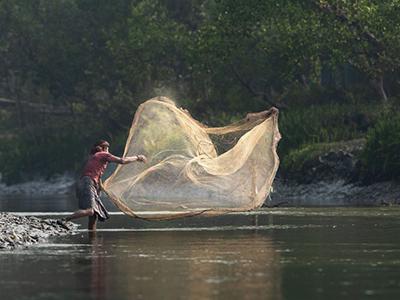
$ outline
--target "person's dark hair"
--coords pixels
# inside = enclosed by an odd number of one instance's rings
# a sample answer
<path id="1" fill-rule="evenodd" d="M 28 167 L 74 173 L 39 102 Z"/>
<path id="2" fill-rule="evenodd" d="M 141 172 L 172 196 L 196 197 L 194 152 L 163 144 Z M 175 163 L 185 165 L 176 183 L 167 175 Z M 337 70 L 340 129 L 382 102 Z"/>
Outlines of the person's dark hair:
<path id="1" fill-rule="evenodd" d="M 91 156 L 92 155 L 103 150 L 103 147 L 108 147 L 111 145 L 105 140 L 99 140 L 99 141 L 95 143 L 92 147 L 90 151 Z"/>

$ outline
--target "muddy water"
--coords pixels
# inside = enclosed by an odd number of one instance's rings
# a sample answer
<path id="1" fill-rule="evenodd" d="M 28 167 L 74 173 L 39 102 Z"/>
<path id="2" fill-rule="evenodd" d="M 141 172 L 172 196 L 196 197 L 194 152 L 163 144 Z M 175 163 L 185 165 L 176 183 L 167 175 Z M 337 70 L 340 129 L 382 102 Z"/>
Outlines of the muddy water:
<path id="1" fill-rule="evenodd" d="M 383 208 L 343 208 L 305 209 L 297 208 L 262 210 L 257 212 L 229 215 L 213 218 L 191 218 L 167 222 L 143 222 L 115 213 L 109 222 L 100 225 L 96 235 L 89 235 L 82 224 L 82 230 L 71 236 L 53 239 L 47 243 L 12 252 L 0 251 L 0 299 L 400 299 L 400 209 L 395 207 Z M 46 213 L 54 217 L 58 213 Z"/>

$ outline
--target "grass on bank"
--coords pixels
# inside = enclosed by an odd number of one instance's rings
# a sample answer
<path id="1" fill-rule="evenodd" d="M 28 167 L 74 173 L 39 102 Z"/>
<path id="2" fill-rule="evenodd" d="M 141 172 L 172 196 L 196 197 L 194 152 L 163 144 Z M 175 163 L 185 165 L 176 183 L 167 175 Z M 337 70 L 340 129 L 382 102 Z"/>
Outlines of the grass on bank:
<path id="1" fill-rule="evenodd" d="M 281 118 L 281 130 L 284 136 L 281 150 L 281 169 L 284 174 L 297 174 L 304 172 L 304 168 L 320 156 L 330 151 L 342 150 L 353 153 L 359 161 L 359 180 L 369 183 L 377 181 L 399 179 L 400 175 L 400 111 L 395 104 L 385 107 L 379 104 L 366 106 L 336 105 L 328 107 L 316 107 L 305 110 L 293 111 Z"/>

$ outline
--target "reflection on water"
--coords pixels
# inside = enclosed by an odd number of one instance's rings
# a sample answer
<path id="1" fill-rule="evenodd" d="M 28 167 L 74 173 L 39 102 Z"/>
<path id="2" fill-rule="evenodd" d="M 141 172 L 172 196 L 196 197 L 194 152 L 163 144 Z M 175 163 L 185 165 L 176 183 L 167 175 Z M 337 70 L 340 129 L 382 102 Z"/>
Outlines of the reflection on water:
<path id="1" fill-rule="evenodd" d="M 90 251 L 90 261 L 91 265 L 90 282 L 89 284 L 90 288 L 90 294 L 93 299 L 101 299 L 105 295 L 109 294 L 107 291 L 107 276 L 108 278 L 107 265 L 105 259 L 105 254 L 102 250 L 103 241 L 103 237 L 99 237 L 93 232 L 88 234 L 88 239 L 91 246 Z M 78 263 L 77 268 L 80 264 Z"/>
<path id="2" fill-rule="evenodd" d="M 400 243 L 398 239 L 400 224 L 400 208 L 355 209 L 349 208 L 344 212 L 341 208 L 317 209 L 278 209 L 248 214 L 244 213 L 213 218 L 194 218 L 163 222 L 147 222 L 136 220 L 120 215 L 113 215 L 110 222 L 99 226 L 100 230 L 94 235 L 83 230 L 74 235 L 55 239 L 46 244 L 11 252 L 0 251 L 0 299 L 279 299 L 400 299 Z"/>
<path id="3" fill-rule="evenodd" d="M 215 297 L 245 299 L 280 299 L 281 290 L 279 257 L 280 253 L 269 237 L 252 232 L 244 234 L 214 233 L 215 234 L 161 232 L 143 233 L 112 233 L 106 232 L 86 237 L 89 246 L 85 255 L 76 257 L 71 269 L 76 271 L 89 263 L 88 278 L 84 276 L 79 280 L 78 290 L 88 290 L 92 299 L 112 298 L 117 299 L 207 299 Z"/>

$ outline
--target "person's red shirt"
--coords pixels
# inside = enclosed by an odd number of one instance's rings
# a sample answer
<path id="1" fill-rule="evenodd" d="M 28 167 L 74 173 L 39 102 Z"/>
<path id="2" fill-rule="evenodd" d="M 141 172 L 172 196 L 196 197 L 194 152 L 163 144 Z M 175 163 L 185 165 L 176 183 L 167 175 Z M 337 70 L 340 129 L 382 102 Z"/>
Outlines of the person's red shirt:
<path id="1" fill-rule="evenodd" d="M 92 178 L 97 184 L 99 183 L 100 179 L 104 172 L 109 162 L 121 163 L 121 158 L 115 156 L 107 152 L 105 152 L 101 151 L 94 154 L 90 156 L 90 157 L 86 163 L 82 173 L 82 177 L 84 176 L 88 176 Z"/>

